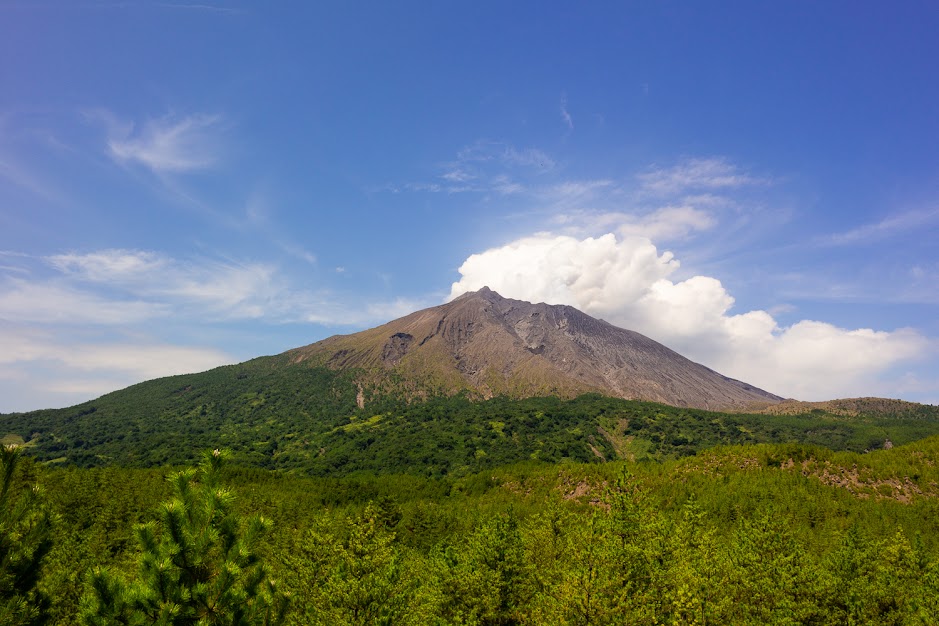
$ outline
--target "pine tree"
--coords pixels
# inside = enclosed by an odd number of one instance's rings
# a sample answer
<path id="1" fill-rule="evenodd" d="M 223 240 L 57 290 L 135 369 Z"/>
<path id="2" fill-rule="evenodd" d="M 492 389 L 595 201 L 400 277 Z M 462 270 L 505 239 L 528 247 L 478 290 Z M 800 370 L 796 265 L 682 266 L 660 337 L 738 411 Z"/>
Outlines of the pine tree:
<path id="1" fill-rule="evenodd" d="M 709 524 L 705 513 L 693 493 L 682 507 L 681 516 L 672 528 L 670 537 L 672 558 L 669 563 L 668 576 L 672 582 L 670 612 L 673 623 L 706 625 L 728 623 L 724 613 L 727 609 L 728 599 L 724 593 L 728 586 L 728 566 L 725 553 L 717 543 L 717 530 Z"/>
<path id="2" fill-rule="evenodd" d="M 269 521 L 254 515 L 243 525 L 232 509 L 234 493 L 219 485 L 219 472 L 224 455 L 217 450 L 205 455 L 199 467 L 178 472 L 169 477 L 175 497 L 161 506 L 159 526 L 153 523 L 137 527 L 137 538 L 141 550 L 138 578 L 129 583 L 108 570 L 98 568 L 91 573 L 87 591 L 82 600 L 80 619 L 86 626 L 100 626 L 120 624 L 150 624 L 164 626 L 266 626 L 282 623 L 287 609 L 287 597 L 278 591 L 255 550 L 269 526 Z"/>
<path id="3" fill-rule="evenodd" d="M 33 626 L 45 623 L 47 619 L 48 598 L 37 588 L 42 560 L 52 547 L 51 532 L 51 516 L 39 500 L 38 488 L 17 489 L 13 483 L 14 475 L 20 456 L 16 446 L 0 446 L 0 525 L 0 623 L 9 626 Z"/>
<path id="4" fill-rule="evenodd" d="M 308 530 L 286 559 L 287 568 L 296 578 L 297 597 L 296 616 L 300 623 L 318 626 L 424 625 L 430 623 L 439 603 L 433 583 L 437 580 L 424 557 L 402 550 L 395 542 L 395 534 L 383 526 L 381 509 L 370 503 L 361 513 L 345 518 L 343 525 L 347 532 L 337 533 L 324 517 L 313 527 Z"/>
<path id="5" fill-rule="evenodd" d="M 442 611 L 447 623 L 482 624 L 489 626 L 509 626 L 518 623 L 517 614 L 524 601 L 521 594 L 532 586 L 525 578 L 521 537 L 517 519 L 511 515 L 504 514 L 483 521 L 479 526 L 456 544 L 443 549 L 438 558 L 446 572 L 442 579 L 443 604 Z"/>

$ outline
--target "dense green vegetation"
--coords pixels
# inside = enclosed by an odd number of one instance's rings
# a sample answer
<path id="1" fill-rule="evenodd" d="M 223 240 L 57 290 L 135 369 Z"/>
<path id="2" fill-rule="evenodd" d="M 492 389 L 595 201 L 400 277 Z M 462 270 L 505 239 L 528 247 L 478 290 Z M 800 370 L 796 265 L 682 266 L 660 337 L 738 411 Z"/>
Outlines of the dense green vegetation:
<path id="1" fill-rule="evenodd" d="M 898 412 L 821 409 L 771 416 L 711 412 L 601 397 L 470 400 L 462 396 L 410 401 L 358 387 L 353 373 L 306 367 L 285 367 L 275 357 L 197 374 L 150 381 L 72 408 L 0 416 L 4 447 L 0 519 L 0 623 L 23 624 L 561 624 L 931 624 L 939 622 L 939 416 L 937 407 L 907 407 Z M 220 468 L 220 455 L 202 455 L 215 448 L 229 449 L 232 463 Z"/>
<path id="2" fill-rule="evenodd" d="M 240 459 L 263 466 L 270 465 L 282 445 L 286 452 L 305 448 L 300 438 L 309 433 L 332 429 L 355 412 L 357 390 L 349 375 L 330 370 L 282 366 L 277 357 L 259 359 L 198 374 L 162 378 L 141 383 L 70 408 L 0 415 L 0 433 L 6 433 L 8 444 L 18 438 L 24 441 L 31 455 L 45 461 L 59 461 L 86 467 L 111 463 L 139 467 L 195 463 L 202 450 L 226 447 L 235 450 Z"/>
<path id="3" fill-rule="evenodd" d="M 255 514 L 243 524 L 232 508 L 234 493 L 220 484 L 219 477 L 223 454 L 216 450 L 206 454 L 198 470 L 184 470 L 169 476 L 175 497 L 160 507 L 160 524 L 150 523 L 137 526 L 136 533 L 141 551 L 138 577 L 130 582 L 104 568 L 96 567 L 88 574 L 87 590 L 82 599 L 80 618 L 85 626 L 107 626 L 111 624 L 185 624 L 247 626 L 265 626 L 282 623 L 288 606 L 287 597 L 279 592 L 256 552 L 259 541 L 269 527 L 269 521 Z"/>
<path id="4" fill-rule="evenodd" d="M 733 446 L 662 463 L 550 464 L 531 462 L 453 478 L 360 474 L 339 478 L 315 478 L 234 466 L 213 475 L 155 469 L 55 467 L 24 458 L 9 493 L 12 502 L 30 498 L 30 510 L 52 521 L 40 576 L 29 597 L 43 599 L 51 624 L 74 624 L 83 609 L 86 623 L 124 623 L 100 616 L 101 595 L 153 600 L 156 564 L 186 555 L 184 562 L 207 561 L 204 571 L 236 571 L 248 576 L 234 590 L 249 588 L 252 566 L 278 585 L 259 606 L 270 607 L 280 591 L 290 596 L 286 624 L 586 624 L 655 623 L 704 624 L 932 624 L 939 618 L 939 437 L 901 447 L 864 454 L 796 444 Z M 175 522 L 172 511 L 220 511 Z M 179 591 L 183 565 L 171 566 L 170 587 Z M 238 554 L 243 560 L 239 568 L 221 565 Z M 209 526 L 225 530 L 220 534 L 205 533 Z M 193 524 L 185 533 L 172 528 Z M 35 547 L 43 538 L 23 542 Z"/>
<path id="5" fill-rule="evenodd" d="M 199 511 L 218 488 L 224 500 L 218 522 L 233 530 L 231 545 L 250 530 L 260 514 L 270 530 L 245 552 L 290 597 L 287 624 L 933 624 L 939 619 L 939 437 L 898 447 L 869 453 L 837 452 L 811 445 L 786 444 L 721 447 L 689 457 L 661 462 L 635 462 L 547 464 L 533 461 L 462 476 L 428 477 L 395 474 L 310 477 L 232 465 L 213 478 L 188 470 L 60 467 L 23 458 L 9 495 L 16 502 L 40 484 L 43 489 L 32 510 L 45 510 L 53 524 L 36 591 L 50 598 L 50 624 L 75 624 L 81 608 L 91 612 L 102 584 L 98 572 L 145 587 L 153 581 L 153 554 L 178 555 L 168 511 L 188 497 Z M 208 546 L 209 570 L 220 566 L 222 551 Z"/>
<path id="6" fill-rule="evenodd" d="M 464 396 L 432 397 L 420 403 L 356 386 L 354 373 L 302 366 L 285 366 L 281 357 L 269 357 L 204 373 L 155 379 L 68 409 L 0 415 L 0 432 L 8 443 L 23 443 L 29 454 L 39 460 L 88 467 L 112 464 L 133 467 L 193 464 L 203 449 L 230 448 L 237 463 L 325 476 L 345 475 L 359 471 L 420 474 L 430 476 L 462 475 L 525 460 L 595 462 L 620 458 L 662 460 L 691 455 L 717 445 L 783 442 L 811 443 L 837 450 L 863 451 L 881 448 L 888 439 L 898 445 L 939 433 L 939 408 L 926 406 L 898 415 L 839 415 L 814 408 L 801 415 L 749 415 L 711 412 L 589 394 L 569 401 L 555 398 L 505 399 L 472 402 Z M 364 409 L 356 402 L 361 392 Z"/>
<path id="7" fill-rule="evenodd" d="M 52 546 L 52 519 L 35 489 L 24 489 L 14 482 L 20 458 L 18 450 L 11 446 L 0 446 L 0 623 L 9 626 L 27 626 L 42 623 L 46 620 L 49 602 L 48 597 L 37 585 L 41 572 L 41 563 Z"/>

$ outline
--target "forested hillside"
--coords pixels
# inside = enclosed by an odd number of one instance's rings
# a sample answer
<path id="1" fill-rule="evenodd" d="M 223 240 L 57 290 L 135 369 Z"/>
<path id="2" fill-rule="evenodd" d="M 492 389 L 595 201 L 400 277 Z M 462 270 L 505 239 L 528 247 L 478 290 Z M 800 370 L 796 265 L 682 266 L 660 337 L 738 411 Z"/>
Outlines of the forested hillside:
<path id="1" fill-rule="evenodd" d="M 203 449 L 230 448 L 236 463 L 320 475 L 341 475 L 364 470 L 382 473 L 413 473 L 430 476 L 461 475 L 526 460 L 558 461 L 661 460 L 691 455 L 716 445 L 787 442 L 811 443 L 837 450 L 863 451 L 882 448 L 888 442 L 898 445 L 939 433 L 939 408 L 925 405 L 899 413 L 863 412 L 833 413 L 809 404 L 802 413 L 763 415 L 712 412 L 589 394 L 570 400 L 546 398 L 470 400 L 465 396 L 433 396 L 420 402 L 358 386 L 354 371 L 341 372 L 321 367 L 282 367 L 276 356 L 202 373 L 152 380 L 71 408 L 0 415 L 0 433 L 5 442 L 23 445 L 28 454 L 42 461 L 88 467 L 112 464 L 135 467 L 194 463 Z"/>
<path id="2" fill-rule="evenodd" d="M 216 478 L 230 504 L 235 536 L 246 537 L 252 517 L 259 513 L 266 519 L 251 552 L 268 580 L 267 601 L 289 596 L 286 624 L 769 624 L 934 624 L 939 618 L 939 500 L 939 438 L 863 455 L 803 445 L 754 445 L 717 448 L 694 457 L 657 463 L 557 464 L 526 463 L 453 478 L 363 474 L 341 478 L 308 478 L 229 465 Z M 187 508 L 179 496 L 180 483 L 198 503 L 203 474 L 188 473 L 167 482 L 168 469 L 54 467 L 22 458 L 10 492 L 11 504 L 32 497 L 31 510 L 48 518 L 50 544 L 32 600 L 42 597 L 53 624 L 104 623 L 102 592 L 126 585 L 147 589 L 148 554 L 169 552 L 168 513 Z M 226 561 L 211 551 L 203 560 L 209 573 Z M 149 523 L 150 543 L 134 527 L 140 522 Z M 11 533 L 4 515 L 0 535 L 6 543 Z M 178 509 L 158 506 L 175 497 Z M 6 602 L 11 590 L 0 587 Z"/>

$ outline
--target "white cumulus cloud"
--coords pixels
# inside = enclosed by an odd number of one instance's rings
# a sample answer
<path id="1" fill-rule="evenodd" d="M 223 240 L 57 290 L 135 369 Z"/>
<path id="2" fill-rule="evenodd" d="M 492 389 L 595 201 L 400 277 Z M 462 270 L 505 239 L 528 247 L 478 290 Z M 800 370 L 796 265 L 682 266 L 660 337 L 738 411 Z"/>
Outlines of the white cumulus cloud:
<path id="1" fill-rule="evenodd" d="M 636 330 L 723 374 L 749 382 L 776 394 L 808 400 L 890 393 L 886 377 L 894 367 L 924 355 L 928 349 L 928 340 L 912 329 L 885 331 L 840 328 L 820 321 L 805 320 L 781 327 L 770 313 L 760 310 L 733 314 L 734 299 L 717 278 L 696 275 L 681 281 L 673 278 L 680 265 L 670 252 L 661 252 L 645 237 L 618 237 L 613 234 L 579 239 L 571 236 L 542 233 L 470 256 L 459 269 L 462 278 L 452 285 L 450 298 L 487 286 L 507 297 L 536 302 L 570 305 L 620 326 Z"/>
<path id="2" fill-rule="evenodd" d="M 570 304 L 596 313 L 609 314 L 619 307 L 619 302 L 638 299 L 647 291 L 650 284 L 669 275 L 678 266 L 669 253 L 660 254 L 648 240 L 634 239 L 620 243 L 613 234 L 579 240 L 572 237 L 540 234 L 515 241 L 505 246 L 470 256 L 459 269 L 462 279 L 451 287 L 451 298 L 487 286 L 507 296 L 535 302 Z"/>

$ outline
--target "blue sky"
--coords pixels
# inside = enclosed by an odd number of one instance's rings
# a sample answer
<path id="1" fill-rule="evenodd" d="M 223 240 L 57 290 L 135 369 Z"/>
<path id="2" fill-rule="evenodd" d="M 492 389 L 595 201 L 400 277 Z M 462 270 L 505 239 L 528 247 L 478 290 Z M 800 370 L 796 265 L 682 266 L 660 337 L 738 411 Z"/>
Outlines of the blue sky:
<path id="1" fill-rule="evenodd" d="M 67 405 L 149 378 L 235 362 L 366 328 L 487 284 L 509 297 L 568 304 L 646 334 L 717 370 L 787 396 L 813 400 L 873 394 L 939 404 L 939 79 L 939 7 L 929 2 L 294 3 L 54 2 L 0 2 L 0 412 Z"/>

